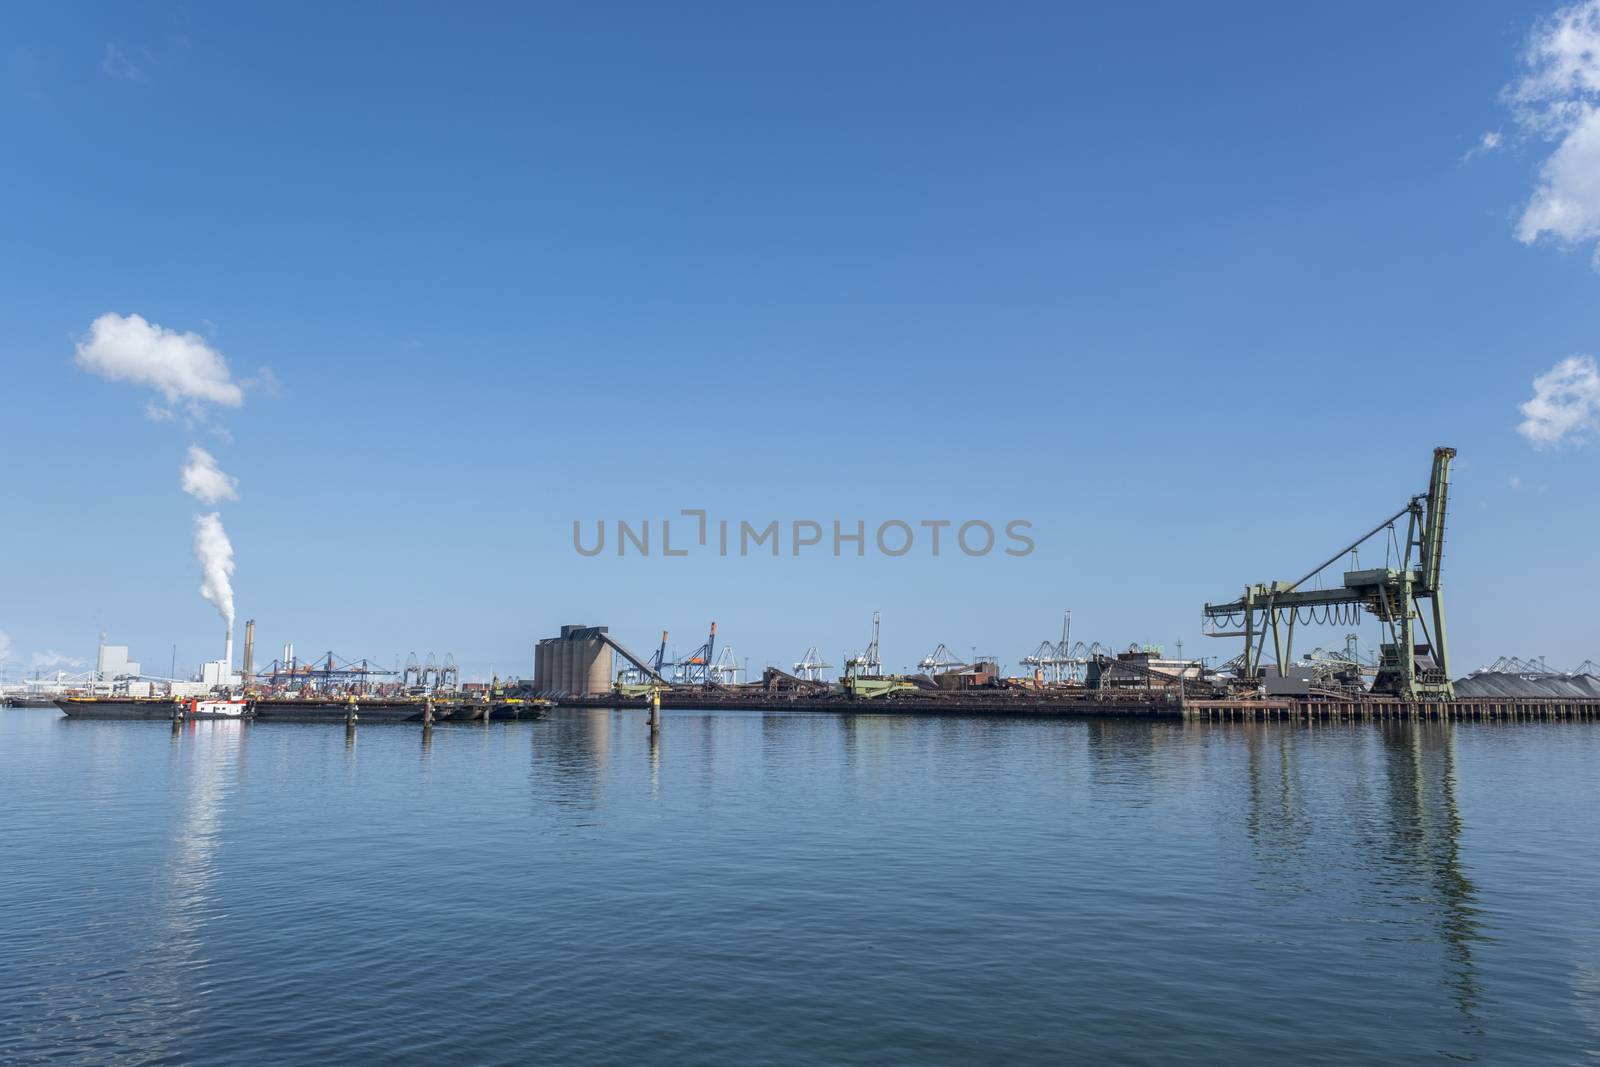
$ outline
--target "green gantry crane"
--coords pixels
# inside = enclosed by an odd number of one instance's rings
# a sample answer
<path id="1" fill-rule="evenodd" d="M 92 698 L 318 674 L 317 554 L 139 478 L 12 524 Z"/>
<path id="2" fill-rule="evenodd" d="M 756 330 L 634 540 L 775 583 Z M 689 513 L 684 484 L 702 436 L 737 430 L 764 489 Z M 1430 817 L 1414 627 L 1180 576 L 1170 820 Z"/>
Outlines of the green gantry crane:
<path id="1" fill-rule="evenodd" d="M 1208 636 L 1245 638 L 1239 676 L 1250 680 L 1259 677 L 1267 635 L 1272 636 L 1274 665 L 1280 678 L 1291 657 L 1295 622 L 1354 624 L 1363 609 L 1382 620 L 1387 641 L 1381 645 L 1378 672 L 1371 691 L 1414 700 L 1452 700 L 1441 582 L 1441 566 L 1451 462 L 1457 452 L 1452 447 L 1435 448 L 1428 492 L 1412 497 L 1404 507 L 1295 582 L 1246 585 L 1241 598 L 1225 603 L 1204 605 Z M 1301 589 L 1370 539 L 1388 531 L 1391 566 L 1345 571 L 1340 587 Z M 1407 518 L 1403 548 L 1395 523 Z M 1429 601 L 1430 611 L 1423 612 L 1422 601 Z"/>

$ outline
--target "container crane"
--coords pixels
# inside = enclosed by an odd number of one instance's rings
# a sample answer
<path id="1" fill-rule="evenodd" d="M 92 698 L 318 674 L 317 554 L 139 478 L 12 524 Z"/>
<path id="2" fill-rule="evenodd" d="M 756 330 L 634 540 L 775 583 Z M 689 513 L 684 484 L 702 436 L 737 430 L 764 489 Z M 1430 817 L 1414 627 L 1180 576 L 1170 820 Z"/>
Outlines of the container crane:
<path id="1" fill-rule="evenodd" d="M 825 662 L 816 646 L 810 646 L 801 659 L 795 663 L 793 668 L 796 676 L 802 679 L 812 681 L 819 681 L 823 680 L 822 672 L 833 666 Z"/>
<path id="2" fill-rule="evenodd" d="M 919 670 L 929 674 L 939 673 L 952 668 L 964 668 L 969 665 L 966 661 L 956 656 L 941 642 L 936 649 L 917 664 Z"/>
<path id="3" fill-rule="evenodd" d="M 675 681 L 688 684 L 708 684 L 715 680 L 713 666 L 715 662 L 716 624 L 714 620 L 710 625 L 710 631 L 707 641 L 685 657 L 672 664 Z"/>
<path id="4" fill-rule="evenodd" d="M 865 652 L 845 659 L 846 678 L 863 677 L 879 677 L 882 673 L 881 659 L 879 649 L 880 613 L 875 611 L 872 617 L 872 634 L 871 641 Z"/>

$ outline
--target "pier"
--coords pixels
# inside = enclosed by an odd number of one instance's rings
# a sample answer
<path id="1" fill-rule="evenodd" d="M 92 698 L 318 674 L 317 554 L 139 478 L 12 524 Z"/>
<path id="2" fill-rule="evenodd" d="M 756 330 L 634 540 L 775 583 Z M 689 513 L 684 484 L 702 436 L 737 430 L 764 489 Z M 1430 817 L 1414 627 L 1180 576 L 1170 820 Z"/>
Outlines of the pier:
<path id="1" fill-rule="evenodd" d="M 1317 698 L 1191 699 L 1163 695 L 1087 694 L 1068 696 L 998 693 L 982 695 L 910 695 L 858 700 L 841 696 L 801 697 L 765 696 L 704 690 L 693 692 L 667 690 L 660 694 L 658 708 L 685 710 L 743 710 L 929 716 L 947 715 L 1013 717 L 1158 719 L 1206 721 L 1252 721 L 1421 720 L 1535 722 L 1600 720 L 1600 700 L 1462 698 L 1446 701 L 1422 701 L 1370 696 L 1340 699 Z M 559 706 L 651 710 L 651 701 L 607 695 L 565 698 Z"/>
<path id="2" fill-rule="evenodd" d="M 1313 721 L 1330 720 L 1416 720 L 1542 722 L 1600 719 L 1600 701 L 1556 698 L 1458 698 L 1450 700 L 1422 701 L 1373 696 L 1350 700 L 1284 698 L 1184 701 L 1181 714 L 1188 719 L 1240 721 L 1287 720 Z"/>

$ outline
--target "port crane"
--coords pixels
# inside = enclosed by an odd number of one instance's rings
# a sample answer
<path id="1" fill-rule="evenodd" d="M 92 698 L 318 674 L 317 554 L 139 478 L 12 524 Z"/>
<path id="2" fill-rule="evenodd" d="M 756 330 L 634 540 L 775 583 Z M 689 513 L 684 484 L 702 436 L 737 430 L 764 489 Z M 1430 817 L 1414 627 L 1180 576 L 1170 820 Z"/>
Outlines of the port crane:
<path id="1" fill-rule="evenodd" d="M 717 680 L 717 673 L 715 657 L 716 643 L 716 624 L 714 620 L 710 625 L 710 631 L 707 641 L 683 658 L 672 664 L 674 681 L 683 684 L 708 684 Z"/>
<path id="2" fill-rule="evenodd" d="M 728 685 L 735 683 L 743 676 L 745 669 L 731 645 L 724 645 L 716 661 L 709 666 L 708 670 L 711 680 L 719 684 Z"/>
<path id="3" fill-rule="evenodd" d="M 660 645 L 648 660 L 641 660 L 612 640 L 607 637 L 607 643 L 622 656 L 628 665 L 620 671 L 617 679 L 618 683 L 634 685 L 663 680 L 663 669 L 671 665 L 666 660 L 668 632 L 665 628 L 662 632 Z"/>
<path id="4" fill-rule="evenodd" d="M 929 674 L 934 674 L 954 668 L 961 669 L 969 665 L 966 661 L 956 656 L 941 642 L 936 649 L 917 664 L 919 670 Z"/>
<path id="5" fill-rule="evenodd" d="M 1243 637 L 1245 646 L 1239 661 L 1240 677 L 1252 681 L 1260 676 L 1267 635 L 1273 638 L 1273 662 L 1279 678 L 1292 658 L 1294 624 L 1356 623 L 1363 610 L 1381 620 L 1386 641 L 1380 646 L 1378 671 L 1371 691 L 1413 700 L 1453 700 L 1449 669 L 1441 571 L 1451 463 L 1457 451 L 1450 447 L 1435 448 L 1427 492 L 1413 496 L 1402 508 L 1294 582 L 1251 583 L 1236 600 L 1204 604 L 1203 615 L 1209 637 Z M 1390 555 L 1383 568 L 1345 570 L 1340 585 L 1330 588 L 1301 588 L 1366 543 L 1387 531 Z M 1406 521 L 1402 544 L 1395 524 Z"/>
<path id="6" fill-rule="evenodd" d="M 872 617 L 872 634 L 871 641 L 865 652 L 847 658 L 845 664 L 846 678 L 863 677 L 879 677 L 882 673 L 881 658 L 879 650 L 880 613 L 875 611 Z"/>
<path id="7" fill-rule="evenodd" d="M 290 659 L 276 660 L 244 679 L 245 684 L 264 683 L 268 685 L 293 687 L 308 686 L 319 690 L 340 689 L 366 693 L 374 685 L 401 673 L 380 666 L 368 659 L 346 660 L 329 650 L 313 659 L 301 661 Z M 413 653 L 412 664 L 416 661 Z"/>
<path id="8" fill-rule="evenodd" d="M 430 650 L 424 663 L 418 664 L 415 653 L 411 653 L 402 674 L 402 684 L 408 691 L 425 692 L 452 690 L 459 688 L 459 671 L 452 654 L 447 653 L 441 664 Z"/>
<path id="9" fill-rule="evenodd" d="M 1070 640 L 1071 610 L 1065 609 L 1061 638 L 1058 642 L 1044 641 L 1031 653 L 1020 659 L 1020 666 L 1036 668 L 1045 680 L 1057 683 L 1076 680 L 1076 666 L 1080 661 L 1073 656 Z"/>
<path id="10" fill-rule="evenodd" d="M 823 680 L 822 672 L 833 666 L 825 662 L 817 647 L 812 645 L 793 667 L 795 675 L 803 680 L 814 681 L 819 681 Z"/>

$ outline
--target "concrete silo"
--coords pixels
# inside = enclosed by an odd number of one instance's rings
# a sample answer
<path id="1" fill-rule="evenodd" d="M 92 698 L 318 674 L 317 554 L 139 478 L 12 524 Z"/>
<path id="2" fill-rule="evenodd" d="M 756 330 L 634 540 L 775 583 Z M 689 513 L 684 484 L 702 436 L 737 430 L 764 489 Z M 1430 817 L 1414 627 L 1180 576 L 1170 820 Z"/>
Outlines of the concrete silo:
<path id="1" fill-rule="evenodd" d="M 566 625 L 561 628 L 560 636 L 542 639 L 537 642 L 535 650 L 535 687 L 538 692 L 548 695 L 596 695 L 610 692 L 613 684 L 614 651 L 606 636 L 608 628 L 573 625 Z"/>

